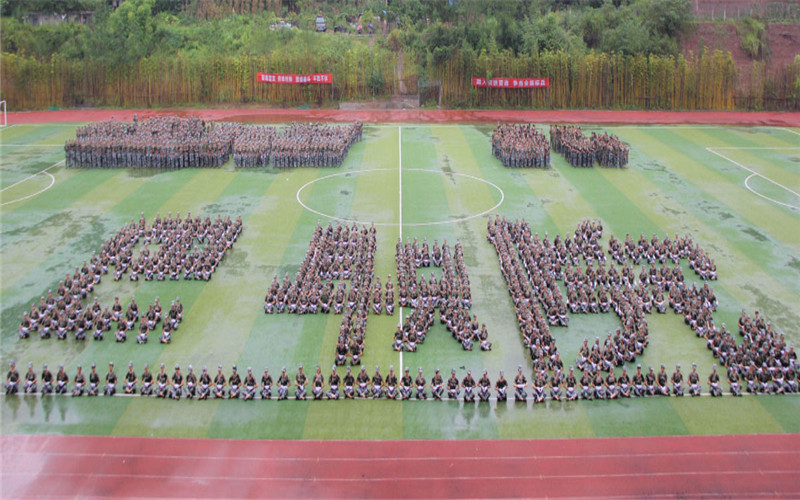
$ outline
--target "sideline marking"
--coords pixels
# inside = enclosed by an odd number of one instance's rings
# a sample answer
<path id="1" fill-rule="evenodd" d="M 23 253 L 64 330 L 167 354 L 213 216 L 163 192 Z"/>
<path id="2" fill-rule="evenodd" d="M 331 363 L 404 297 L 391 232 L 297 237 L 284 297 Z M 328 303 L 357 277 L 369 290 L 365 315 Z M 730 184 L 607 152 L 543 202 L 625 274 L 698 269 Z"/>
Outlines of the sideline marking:
<path id="1" fill-rule="evenodd" d="M 355 171 L 347 171 L 331 174 L 311 180 L 299 188 L 296 194 L 296 200 L 303 208 L 317 215 L 333 220 L 350 223 L 367 224 L 373 224 L 376 226 L 389 227 L 398 226 L 398 223 L 378 222 L 366 221 L 350 218 L 337 217 L 314 209 L 306 205 L 300 198 L 300 193 L 306 188 L 312 184 L 329 178 L 353 175 L 359 175 L 363 173 L 387 171 L 394 172 L 395 168 L 381 168 L 377 169 L 370 169 Z M 505 197 L 505 193 L 499 186 L 490 181 L 478 177 L 463 173 L 453 172 L 452 175 L 464 177 L 487 184 L 496 189 L 501 195 L 500 201 L 492 207 L 477 214 L 466 216 L 456 219 L 429 222 L 409 223 L 402 223 L 406 225 L 413 227 L 432 226 L 452 224 L 468 221 L 483 216 L 492 212 L 503 204 Z M 443 175 L 443 172 L 436 170 L 412 168 L 408 172 L 425 172 Z"/>
<path id="2" fill-rule="evenodd" d="M 429 456 L 403 457 L 285 457 L 263 456 L 245 456 L 227 457 L 232 460 L 254 462 L 342 462 L 399 461 L 428 462 L 440 460 L 469 461 L 484 461 L 487 457 L 463 455 L 465 456 L 452 455 L 439 457 Z M 741 456 L 741 451 L 666 451 L 660 452 L 631 452 L 623 451 L 615 453 L 610 452 L 588 456 L 584 454 L 560 454 L 536 456 L 528 455 L 512 455 L 491 457 L 494 460 L 533 460 L 597 458 L 605 458 L 683 456 L 687 457 L 698 456 Z M 23 455 L 58 457 L 103 457 L 173 459 L 187 459 L 201 461 L 216 460 L 221 457 L 189 454 L 185 455 L 174 454 L 126 453 L 50 451 L 22 451 L 16 453 Z M 748 450 L 747 455 L 765 455 L 769 456 L 792 455 L 800 454 L 798 450 Z"/>
<path id="3" fill-rule="evenodd" d="M 791 209 L 796 210 L 800 210 L 800 206 L 784 203 L 773 199 L 759 193 L 750 187 L 748 182 L 752 177 L 757 176 L 762 178 L 800 198 L 800 194 L 777 182 L 745 166 L 714 150 L 715 149 L 707 146 L 706 150 L 718 156 L 751 173 L 751 175 L 746 178 L 744 182 L 746 189 L 760 197 Z"/>
<path id="4" fill-rule="evenodd" d="M 745 147 L 723 146 L 714 146 L 710 149 L 720 150 L 724 149 L 737 150 L 800 150 L 800 146 L 796 147 Z"/>

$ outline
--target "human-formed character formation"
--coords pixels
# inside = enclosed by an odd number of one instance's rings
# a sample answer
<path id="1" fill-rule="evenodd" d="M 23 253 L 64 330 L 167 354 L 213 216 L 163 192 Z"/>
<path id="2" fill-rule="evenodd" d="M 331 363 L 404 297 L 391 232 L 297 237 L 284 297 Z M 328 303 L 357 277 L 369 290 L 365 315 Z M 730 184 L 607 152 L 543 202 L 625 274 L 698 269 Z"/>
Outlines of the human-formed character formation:
<path id="1" fill-rule="evenodd" d="M 169 343 L 183 318 L 183 307 L 179 296 L 168 305 L 161 303 L 158 296 L 145 308 L 140 308 L 134 295 L 125 307 L 117 296 L 112 305 L 101 305 L 98 298 L 91 300 L 90 296 L 106 275 L 111 275 L 114 281 L 209 281 L 227 253 L 233 246 L 242 230 L 242 219 L 218 216 L 214 218 L 169 213 L 165 218 L 157 215 L 149 225 L 142 213 L 137 221 L 133 220 L 101 245 L 100 249 L 72 273 L 67 273 L 54 292 L 50 290 L 22 316 L 18 329 L 18 335 L 22 340 L 37 334 L 41 339 L 54 338 L 65 341 L 70 335 L 81 342 L 89 337 L 100 342 L 112 331 L 116 342 L 125 342 L 129 335 L 134 335 L 138 344 L 147 344 L 151 332 L 161 325 L 160 343 Z M 133 249 L 142 245 L 137 255 Z"/>

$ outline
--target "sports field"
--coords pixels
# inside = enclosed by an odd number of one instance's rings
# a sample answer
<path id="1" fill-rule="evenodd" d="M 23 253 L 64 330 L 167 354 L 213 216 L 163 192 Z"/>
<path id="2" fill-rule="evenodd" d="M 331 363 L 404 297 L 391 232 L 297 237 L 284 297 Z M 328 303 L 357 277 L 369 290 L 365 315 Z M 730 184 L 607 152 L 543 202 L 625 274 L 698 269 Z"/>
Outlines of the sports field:
<path id="1" fill-rule="evenodd" d="M 283 365 L 294 375 L 300 362 L 311 372 L 316 364 L 329 373 L 341 317 L 334 315 L 264 315 L 263 299 L 272 276 L 294 275 L 304 256 L 315 224 L 337 218 L 377 224 L 376 274 L 383 280 L 394 271 L 397 237 L 461 242 L 471 281 L 474 313 L 489 327 L 492 352 L 465 352 L 438 323 L 418 352 L 398 354 L 390 348 L 398 316 L 369 316 L 364 362 L 370 374 L 377 364 L 385 375 L 389 366 L 422 367 L 429 380 L 435 368 L 478 374 L 486 367 L 493 381 L 502 368 L 509 377 L 521 363 L 530 377 L 530 359 L 522 344 L 512 305 L 493 247 L 485 240 L 488 214 L 527 220 L 540 235 L 569 234 L 582 219 L 600 219 L 604 226 L 604 247 L 612 233 L 616 238 L 688 233 L 715 258 L 720 278 L 712 284 L 720 303 L 715 318 L 733 328 L 742 309 L 762 312 L 791 343 L 800 341 L 800 129 L 769 127 L 671 126 L 583 126 L 584 131 L 606 130 L 631 145 L 629 169 L 576 169 L 553 153 L 551 170 L 506 169 L 491 154 L 491 125 L 369 124 L 340 169 L 275 170 L 193 169 L 178 171 L 130 170 L 74 170 L 63 168 L 63 145 L 79 124 L 22 124 L 0 129 L 0 289 L 3 371 L 14 358 L 21 373 L 30 360 L 39 373 L 43 362 L 53 369 L 63 362 L 72 377 L 76 366 L 97 363 L 103 376 L 110 360 L 122 371 L 132 360 L 139 374 L 144 363 L 216 368 L 221 363 L 228 375 L 232 364 L 278 375 Z M 93 398 L 3 398 L 2 433 L 42 433 L 271 439 L 400 439 L 531 438 L 800 432 L 800 396 L 751 396 L 740 398 L 670 398 L 562 403 L 466 405 L 462 402 L 326 401 L 168 401 L 137 397 Z M 117 295 L 125 304 L 132 294 L 144 307 L 158 295 L 166 304 L 178 295 L 185 307 L 184 319 L 171 344 L 95 341 L 17 339 L 21 314 L 131 219 L 178 213 L 242 216 L 245 230 L 210 282 L 114 282 L 107 275 L 95 291 L 102 304 L 111 304 Z M 679 316 L 649 314 L 650 344 L 640 361 L 644 367 L 665 363 L 670 374 L 678 362 L 686 369 L 695 361 L 704 381 L 715 359 Z M 565 364 L 573 362 L 584 337 L 602 336 L 619 325 L 616 315 L 571 315 L 570 327 L 552 329 Z M 683 261 L 686 282 L 702 284 Z"/>

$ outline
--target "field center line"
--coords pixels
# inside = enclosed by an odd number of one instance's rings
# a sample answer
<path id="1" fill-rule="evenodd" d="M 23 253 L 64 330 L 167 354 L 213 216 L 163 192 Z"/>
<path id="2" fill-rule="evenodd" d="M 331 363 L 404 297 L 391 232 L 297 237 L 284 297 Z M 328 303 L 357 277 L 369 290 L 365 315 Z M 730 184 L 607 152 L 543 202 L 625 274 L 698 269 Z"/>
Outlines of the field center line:
<path id="1" fill-rule="evenodd" d="M 398 226 L 399 234 L 399 239 L 401 246 L 403 243 L 402 235 L 403 233 L 402 206 L 402 126 L 398 126 L 398 206 L 399 222 Z M 401 346 L 399 353 L 399 370 L 403 370 L 403 350 Z M 403 308 L 402 306 L 399 307 L 398 326 L 402 327 L 403 315 Z"/>
<path id="2" fill-rule="evenodd" d="M 713 148 L 707 147 L 706 150 L 726 160 L 756 176 L 760 177 L 789 192 L 800 198 L 800 194 L 777 182 L 745 166 L 714 150 Z M 780 204 L 787 207 L 800 210 L 800 207 L 793 205 L 782 203 L 759 195 L 761 197 Z M 746 188 L 755 194 L 758 194 L 747 185 L 747 180 L 753 176 L 749 176 L 745 183 Z"/>
<path id="3" fill-rule="evenodd" d="M 36 173 L 29 176 L 24 179 L 2 189 L 0 189 L 0 193 L 1 193 L 32 178 L 53 168 L 60 164 L 65 162 L 65 160 L 60 160 L 60 161 Z"/>

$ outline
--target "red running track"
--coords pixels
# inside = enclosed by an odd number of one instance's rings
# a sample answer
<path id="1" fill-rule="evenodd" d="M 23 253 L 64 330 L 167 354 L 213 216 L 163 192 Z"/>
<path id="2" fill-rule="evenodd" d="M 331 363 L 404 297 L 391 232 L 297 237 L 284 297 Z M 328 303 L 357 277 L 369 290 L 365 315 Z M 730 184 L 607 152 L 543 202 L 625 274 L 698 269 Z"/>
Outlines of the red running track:
<path id="1" fill-rule="evenodd" d="M 278 123 L 293 121 L 348 121 L 410 123 L 492 123 L 506 121 L 549 123 L 637 124 L 698 124 L 721 125 L 753 125 L 791 127 L 800 127 L 800 113 L 780 112 L 702 111 L 685 112 L 671 111 L 555 110 L 533 111 L 507 110 L 337 110 L 315 109 L 311 110 L 246 108 L 242 109 L 174 109 L 150 110 L 108 109 L 8 112 L 8 124 L 73 122 L 107 120 L 113 117 L 118 120 L 130 121 L 135 113 L 140 117 L 164 114 L 174 114 L 198 116 L 206 119 Z"/>
<path id="2" fill-rule="evenodd" d="M 499 441 L 263 441 L 40 435 L 3 435 L 0 496 L 4 498 L 67 497 L 153 498 L 159 497 L 230 498 L 349 497 L 414 498 L 487 497 L 728 497 L 749 498 L 800 497 L 800 434 L 776 435 L 701 436 Z"/>

